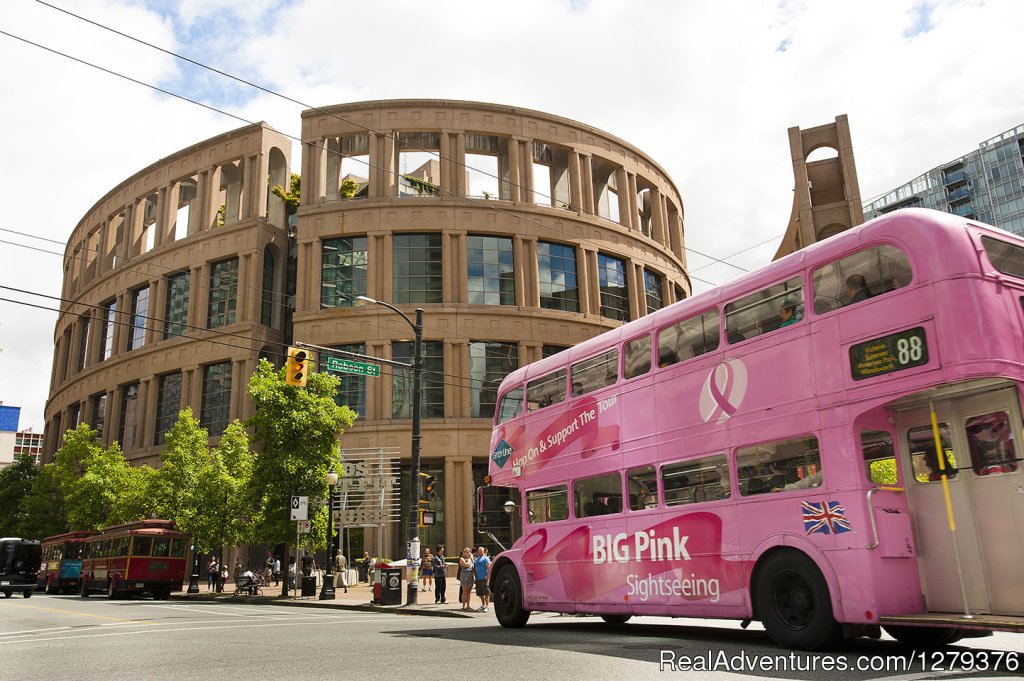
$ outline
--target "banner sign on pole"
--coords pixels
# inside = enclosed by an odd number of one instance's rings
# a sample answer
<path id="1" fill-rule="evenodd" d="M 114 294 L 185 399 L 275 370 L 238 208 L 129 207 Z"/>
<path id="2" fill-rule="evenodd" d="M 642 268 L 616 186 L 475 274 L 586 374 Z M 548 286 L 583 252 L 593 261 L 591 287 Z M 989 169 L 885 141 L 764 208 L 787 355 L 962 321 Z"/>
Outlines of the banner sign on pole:
<path id="1" fill-rule="evenodd" d="M 291 496 L 291 514 L 290 519 L 293 521 L 308 520 L 308 496 Z"/>

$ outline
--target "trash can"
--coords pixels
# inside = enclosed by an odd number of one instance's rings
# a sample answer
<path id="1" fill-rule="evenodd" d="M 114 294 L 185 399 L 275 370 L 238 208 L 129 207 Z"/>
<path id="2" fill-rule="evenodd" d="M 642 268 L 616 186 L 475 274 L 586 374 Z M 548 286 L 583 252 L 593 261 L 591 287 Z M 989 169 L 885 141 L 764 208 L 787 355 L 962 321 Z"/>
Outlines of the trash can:
<path id="1" fill-rule="evenodd" d="M 379 570 L 381 577 L 381 588 L 380 603 L 383 605 L 401 605 L 402 601 L 402 568 L 383 568 Z"/>
<path id="2" fill-rule="evenodd" d="M 301 586 L 301 597 L 316 597 L 316 575 L 311 575 L 309 576 L 303 576 Z"/>

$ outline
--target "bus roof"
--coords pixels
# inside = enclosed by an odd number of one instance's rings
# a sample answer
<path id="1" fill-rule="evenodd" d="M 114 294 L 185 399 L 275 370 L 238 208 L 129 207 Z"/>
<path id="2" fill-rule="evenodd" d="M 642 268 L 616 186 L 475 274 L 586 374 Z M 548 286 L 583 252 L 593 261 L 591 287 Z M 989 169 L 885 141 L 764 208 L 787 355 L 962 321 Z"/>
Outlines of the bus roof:
<path id="1" fill-rule="evenodd" d="M 947 249 L 946 244 L 966 238 L 964 228 L 968 226 L 1005 240 L 1024 241 L 1016 235 L 948 213 L 922 208 L 909 208 L 892 212 L 795 252 L 779 260 L 770 263 L 740 278 L 690 298 L 685 299 L 582 342 L 568 349 L 513 371 L 503 380 L 500 390 L 545 374 L 629 339 L 646 334 L 688 313 L 697 314 L 716 307 L 723 301 L 732 300 L 778 282 L 803 270 L 807 263 L 826 264 L 854 252 L 875 241 L 900 242 L 913 246 L 912 251 L 921 254 L 920 263 L 942 262 L 942 269 L 958 268 L 962 271 L 977 266 L 977 262 L 950 262 L 950 252 L 962 253 L 963 249 Z"/>

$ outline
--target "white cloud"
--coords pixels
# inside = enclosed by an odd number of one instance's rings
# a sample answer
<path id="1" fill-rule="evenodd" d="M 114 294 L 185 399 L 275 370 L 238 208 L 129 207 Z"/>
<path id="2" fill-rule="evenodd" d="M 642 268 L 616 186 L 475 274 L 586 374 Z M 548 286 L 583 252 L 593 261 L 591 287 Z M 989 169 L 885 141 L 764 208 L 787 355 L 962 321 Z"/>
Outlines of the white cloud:
<path id="1" fill-rule="evenodd" d="M 867 0 L 857 3 L 592 0 L 585 2 L 530 0 L 511 4 L 454 0 L 442 3 L 233 0 L 183 0 L 178 3 L 65 0 L 61 6 L 317 106 L 373 99 L 430 97 L 489 101 L 542 110 L 591 124 L 627 140 L 654 158 L 672 176 L 684 199 L 687 245 L 719 258 L 783 233 L 789 217 L 793 182 L 786 129 L 821 125 L 844 113 L 849 115 L 862 195 L 870 198 L 976 146 L 978 142 L 1023 122 L 1024 92 L 1004 75 L 1015 71 L 1024 4 L 1009 0 L 931 2 L 925 22 L 920 0 Z M 7 65 L 5 106 L 0 110 L 7 162 L 0 171 L 9 209 L 0 227 L 63 240 L 96 201 L 120 182 L 161 157 L 241 124 L 0 35 L 0 56 Z M 175 88 L 297 137 L 302 107 L 234 84 L 27 0 L 10 0 L 2 29 L 153 84 Z M 0 401 L 23 406 L 23 424 L 42 429 L 55 315 L 0 302 Z M 60 294 L 61 258 L 0 243 L 0 284 Z M 739 270 L 690 254 L 695 276 L 718 284 L 738 275 Z M 735 264 L 750 269 L 768 261 L 778 240 L 736 256 Z M 1 232 L 2 240 L 30 241 Z"/>

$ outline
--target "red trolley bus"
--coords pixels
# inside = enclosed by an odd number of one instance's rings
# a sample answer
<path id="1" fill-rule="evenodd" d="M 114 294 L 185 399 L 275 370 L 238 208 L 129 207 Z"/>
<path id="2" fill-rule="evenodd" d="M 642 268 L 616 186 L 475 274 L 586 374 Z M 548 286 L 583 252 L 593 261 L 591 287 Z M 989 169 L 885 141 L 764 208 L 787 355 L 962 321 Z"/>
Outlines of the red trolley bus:
<path id="1" fill-rule="evenodd" d="M 87 539 L 97 534 L 93 531 L 73 531 L 45 538 L 42 543 L 42 563 L 39 574 L 38 589 L 45 590 L 47 594 L 64 593 L 72 593 L 78 589 Z"/>
<path id="2" fill-rule="evenodd" d="M 188 535 L 174 529 L 174 522 L 166 520 L 143 520 L 105 528 L 102 532 L 88 539 L 80 579 L 80 592 L 82 597 L 88 597 L 91 592 L 103 592 L 112 599 L 147 593 L 158 599 L 167 599 L 172 591 L 181 591 L 186 570 L 186 551 L 191 539 Z"/>

